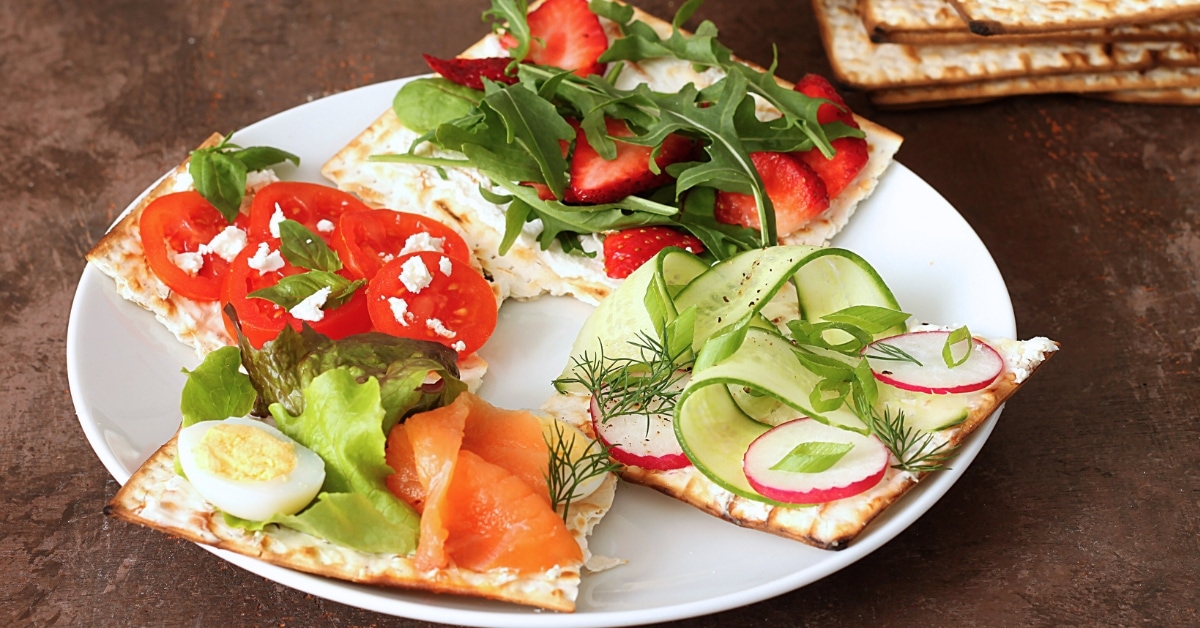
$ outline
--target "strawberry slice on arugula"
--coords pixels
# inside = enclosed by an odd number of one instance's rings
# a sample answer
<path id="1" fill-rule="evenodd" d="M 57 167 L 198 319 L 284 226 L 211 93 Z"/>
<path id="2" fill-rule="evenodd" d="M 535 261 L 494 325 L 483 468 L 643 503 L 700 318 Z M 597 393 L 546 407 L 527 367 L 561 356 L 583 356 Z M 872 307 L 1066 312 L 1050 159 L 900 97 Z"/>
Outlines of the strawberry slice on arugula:
<path id="1" fill-rule="evenodd" d="M 764 152 L 754 152 L 750 157 L 764 184 L 764 189 L 774 208 L 777 233 L 785 235 L 802 227 L 829 207 L 829 194 L 824 182 L 813 169 L 792 153 Z M 734 192 L 718 191 L 714 212 L 717 222 L 757 229 L 761 228 L 757 204 L 753 195 Z M 818 151 L 817 157 L 822 157 Z"/>
<path id="2" fill-rule="evenodd" d="M 670 227 L 659 226 L 631 228 L 609 234 L 604 238 L 603 247 L 606 274 L 612 278 L 623 279 L 663 249 L 669 247 L 678 247 L 697 255 L 702 254 L 705 250 L 699 239 Z"/>
<path id="3" fill-rule="evenodd" d="M 615 141 L 616 153 L 614 158 L 606 159 L 588 142 L 584 128 L 577 126 L 576 146 L 570 162 L 570 181 L 565 193 L 565 202 L 572 203 L 601 204 L 614 202 L 631 195 L 666 184 L 672 178 L 664 170 L 667 165 L 688 159 L 693 151 L 693 141 L 678 135 L 668 135 L 662 143 L 654 160 L 659 172 L 651 171 L 650 162 L 655 148 Z M 634 135 L 623 120 L 605 119 L 606 134 L 613 138 L 630 137 Z"/>
<path id="4" fill-rule="evenodd" d="M 451 82 L 474 89 L 480 90 L 484 89 L 483 79 L 511 85 L 517 82 L 517 77 L 507 72 L 508 66 L 512 63 L 511 59 L 503 57 L 477 58 L 473 59 L 459 58 L 443 59 L 427 54 L 422 54 L 424 59 L 430 68 Z"/>
<path id="5" fill-rule="evenodd" d="M 831 158 L 827 158 L 817 149 L 792 153 L 818 174 L 825 183 L 829 197 L 836 198 L 866 165 L 869 156 L 866 139 L 857 137 L 844 137 L 833 140 L 831 144 L 836 152 Z M 809 97 L 826 99 L 832 102 L 823 104 L 818 108 L 817 121 L 822 124 L 839 121 L 855 129 L 859 128 L 851 112 L 838 92 L 823 76 L 808 73 L 795 85 L 795 90 Z"/>
<path id="6" fill-rule="evenodd" d="M 597 16 L 590 10 L 587 0 L 548 0 L 527 16 L 529 43 L 528 53 L 524 60 L 540 65 L 545 65 L 573 71 L 577 76 L 584 77 L 593 74 L 603 74 L 605 64 L 597 62 L 599 58 L 608 48 L 607 36 Z M 519 49 L 518 38 L 508 33 L 502 40 L 502 45 L 510 49 Z"/>

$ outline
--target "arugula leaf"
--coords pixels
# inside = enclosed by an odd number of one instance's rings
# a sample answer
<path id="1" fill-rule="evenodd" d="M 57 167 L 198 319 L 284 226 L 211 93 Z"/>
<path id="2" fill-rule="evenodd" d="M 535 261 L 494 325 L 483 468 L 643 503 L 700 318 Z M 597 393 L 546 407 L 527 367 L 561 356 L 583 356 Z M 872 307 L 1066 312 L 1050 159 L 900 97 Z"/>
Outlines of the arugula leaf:
<path id="1" fill-rule="evenodd" d="M 847 443 L 815 441 L 800 443 L 769 469 L 795 473 L 820 473 L 829 469 L 853 449 L 853 445 Z"/>
<path id="2" fill-rule="evenodd" d="M 231 133 L 217 146 L 192 151 L 189 161 L 189 173 L 192 177 L 196 190 L 217 209 L 231 223 L 237 218 L 245 192 L 246 176 L 249 171 L 261 170 L 276 163 L 290 161 L 298 166 L 301 158 L 291 153 L 272 147 L 255 147 L 243 148 L 229 141 L 233 138 Z"/>
<path id="3" fill-rule="evenodd" d="M 241 353 L 237 347 L 227 346 L 209 353 L 201 364 L 191 371 L 182 369 L 188 375 L 181 394 L 180 408 L 183 418 L 182 427 L 187 427 L 198 422 L 245 416 L 254 408 L 256 393 L 248 376 L 240 371 Z"/>
<path id="4" fill-rule="evenodd" d="M 524 60 L 528 53 L 532 37 L 527 21 L 528 6 L 526 0 L 492 0 L 492 8 L 483 12 L 483 18 L 492 22 L 492 30 L 497 31 L 502 29 L 517 41 L 517 46 L 509 51 L 516 64 Z"/>

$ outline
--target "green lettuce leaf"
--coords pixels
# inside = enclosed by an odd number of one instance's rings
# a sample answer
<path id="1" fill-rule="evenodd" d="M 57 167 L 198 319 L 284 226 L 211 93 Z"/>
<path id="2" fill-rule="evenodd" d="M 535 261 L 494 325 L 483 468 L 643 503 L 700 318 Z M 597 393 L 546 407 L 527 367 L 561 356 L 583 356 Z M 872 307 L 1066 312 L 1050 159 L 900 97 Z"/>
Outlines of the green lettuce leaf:
<path id="1" fill-rule="evenodd" d="M 180 408 L 184 427 L 203 421 L 245 416 L 254 408 L 256 393 L 248 376 L 240 371 L 241 355 L 238 348 L 230 346 L 221 348 L 208 354 L 200 365 L 191 371 L 182 370 L 188 375 L 181 394 Z"/>

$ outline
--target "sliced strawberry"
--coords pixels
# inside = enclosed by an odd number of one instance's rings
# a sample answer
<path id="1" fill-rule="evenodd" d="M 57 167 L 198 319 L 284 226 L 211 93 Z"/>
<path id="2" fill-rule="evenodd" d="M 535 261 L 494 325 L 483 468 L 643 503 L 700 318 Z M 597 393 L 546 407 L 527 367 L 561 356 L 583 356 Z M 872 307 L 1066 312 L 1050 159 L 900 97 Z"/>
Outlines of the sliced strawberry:
<path id="1" fill-rule="evenodd" d="M 858 125 L 854 121 L 853 116 L 840 95 L 827 79 L 817 74 L 807 74 L 795 85 L 794 90 L 812 98 L 823 98 L 829 100 L 838 105 L 822 104 L 818 111 L 818 123 L 823 124 L 839 120 L 858 129 Z"/>
<path id="2" fill-rule="evenodd" d="M 868 152 L 865 138 L 847 138 L 834 139 L 831 143 L 836 152 L 833 158 L 827 159 L 816 149 L 793 153 L 817 173 L 824 182 L 830 199 L 837 197 L 862 169 L 868 161 Z M 844 100 L 824 77 L 813 74 L 807 74 L 795 86 L 796 90 L 810 97 L 827 99 L 844 107 Z M 823 104 L 818 110 L 818 122 L 824 124 L 839 120 L 855 128 L 859 128 L 848 108 L 840 109 L 830 104 Z"/>
<path id="3" fill-rule="evenodd" d="M 527 20 L 533 39 L 531 43 L 527 61 L 574 71 L 578 76 L 585 77 L 591 74 L 603 74 L 604 64 L 598 63 L 596 59 L 607 50 L 608 40 L 597 16 L 590 11 L 587 0 L 547 0 L 536 10 L 528 14 Z M 515 39 L 506 36 L 500 42 L 507 48 L 515 47 Z"/>
<path id="4" fill-rule="evenodd" d="M 830 142 L 837 153 L 829 160 L 817 149 L 801 152 L 791 153 L 810 167 L 824 181 L 829 198 L 836 198 L 865 166 L 869 158 L 866 139 L 860 138 L 843 137 Z"/>
<path id="5" fill-rule="evenodd" d="M 763 180 L 765 192 L 774 206 L 777 235 L 783 236 L 802 227 L 829 207 L 829 196 L 824 183 L 816 172 L 793 154 L 772 152 L 757 152 L 750 155 L 756 169 Z M 756 201 L 752 195 L 733 192 L 718 191 L 715 207 L 715 218 L 720 222 L 761 229 Z"/>
<path id="6" fill-rule="evenodd" d="M 678 247 L 696 254 L 703 253 L 704 247 L 697 238 L 669 227 L 659 226 L 653 226 L 628 229 L 606 235 L 603 243 L 606 274 L 610 277 L 621 279 L 626 277 L 664 248 L 671 246 Z"/>
<path id="7" fill-rule="evenodd" d="M 616 157 L 612 160 L 605 160 L 590 145 L 582 128 L 577 128 L 576 145 L 570 166 L 570 183 L 564 194 L 566 202 L 596 204 L 614 202 L 627 196 L 666 184 L 671 178 L 665 171 L 665 166 L 691 158 L 694 146 L 690 139 L 672 134 L 666 138 L 655 161 L 661 171 L 657 175 L 650 170 L 649 161 L 654 148 L 616 141 Z M 606 119 L 606 130 L 608 135 L 615 138 L 633 136 L 623 120 Z"/>
<path id="8" fill-rule="evenodd" d="M 484 89 L 482 78 L 507 84 L 514 84 L 518 80 L 516 76 L 507 74 L 505 70 L 513 59 L 499 57 L 472 59 L 455 58 L 449 59 L 442 59 L 423 53 L 423 58 L 430 67 L 449 81 L 475 89 Z"/>

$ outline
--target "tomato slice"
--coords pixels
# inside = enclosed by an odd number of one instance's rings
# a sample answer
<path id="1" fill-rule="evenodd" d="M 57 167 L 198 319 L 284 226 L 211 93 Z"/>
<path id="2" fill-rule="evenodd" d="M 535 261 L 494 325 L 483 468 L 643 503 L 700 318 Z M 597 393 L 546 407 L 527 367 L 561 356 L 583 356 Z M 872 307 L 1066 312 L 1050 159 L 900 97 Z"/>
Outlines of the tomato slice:
<path id="1" fill-rule="evenodd" d="M 277 239 L 270 233 L 271 222 L 277 209 L 281 211 L 285 218 L 297 221 L 313 232 L 319 235 L 327 242 L 331 241 L 331 233 L 327 227 L 336 225 L 340 216 L 348 211 L 366 211 L 368 207 L 352 195 L 332 187 L 306 182 L 275 182 L 258 191 L 251 205 L 248 232 L 251 240 L 262 241 L 273 241 Z M 321 222 L 329 220 L 329 225 Z"/>
<path id="2" fill-rule="evenodd" d="M 388 262 L 401 254 L 412 236 L 423 233 L 440 242 L 441 253 L 469 264 L 472 260 L 470 249 L 461 236 L 450 227 L 434 219 L 416 214 L 386 209 L 347 212 L 341 215 L 330 245 L 338 252 L 343 263 L 356 277 L 370 279 Z"/>
<path id="3" fill-rule="evenodd" d="M 261 348 L 264 343 L 277 337 L 284 325 L 290 325 L 298 332 L 304 323 L 290 314 L 282 307 L 268 300 L 247 296 L 254 291 L 275 285 L 285 276 L 305 272 L 284 260 L 281 269 L 263 272 L 251 267 L 249 263 L 259 248 L 259 243 L 251 242 L 232 263 L 221 293 L 221 305 L 233 304 L 244 334 L 254 348 Z M 367 293 L 361 287 L 347 302 L 336 308 L 326 309 L 322 320 L 307 323 L 316 331 L 334 339 L 339 339 L 349 335 L 370 331 L 372 327 L 367 305 Z M 236 337 L 236 332 L 229 318 L 225 317 L 225 326 L 231 336 Z"/>
<path id="4" fill-rule="evenodd" d="M 466 262 L 436 252 L 417 252 L 396 258 L 384 265 L 370 282 L 367 291 L 370 316 L 376 330 L 397 336 L 437 342 L 455 349 L 460 356 L 470 354 L 480 348 L 493 333 L 497 322 L 497 304 L 490 286 L 484 278 Z"/>
<path id="5" fill-rule="evenodd" d="M 231 264 L 214 252 L 202 254 L 202 263 L 193 274 L 176 264 L 176 256 L 181 253 L 196 253 L 229 225 L 225 217 L 196 191 L 189 191 L 169 194 L 157 198 L 144 208 L 139 219 L 139 226 L 145 257 L 153 274 L 177 294 L 198 301 L 214 301 L 219 298 L 224 276 Z"/>

